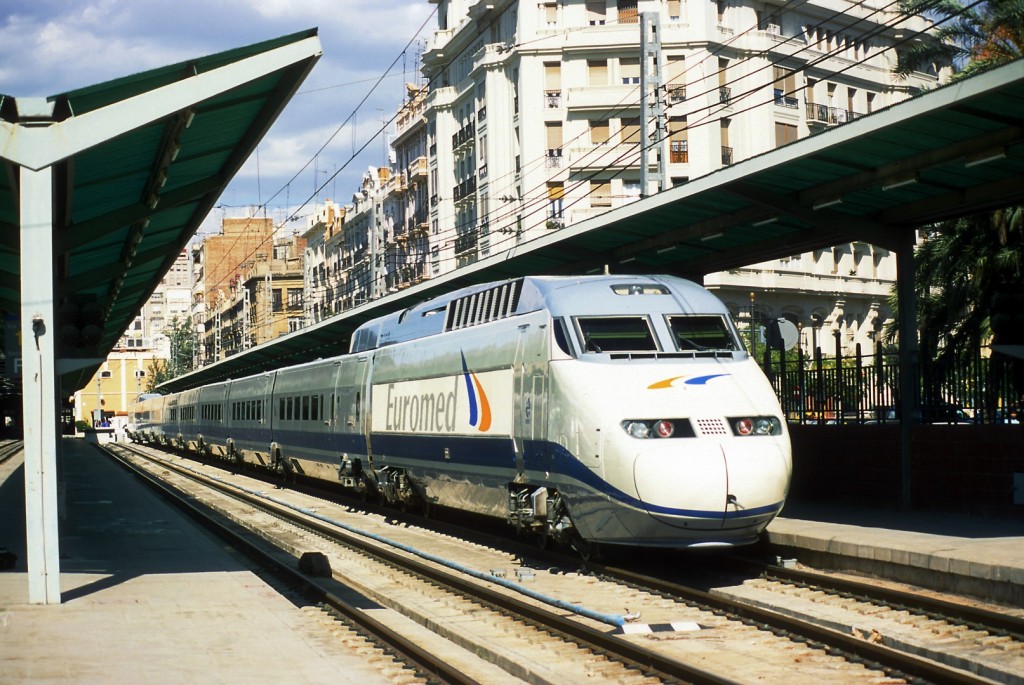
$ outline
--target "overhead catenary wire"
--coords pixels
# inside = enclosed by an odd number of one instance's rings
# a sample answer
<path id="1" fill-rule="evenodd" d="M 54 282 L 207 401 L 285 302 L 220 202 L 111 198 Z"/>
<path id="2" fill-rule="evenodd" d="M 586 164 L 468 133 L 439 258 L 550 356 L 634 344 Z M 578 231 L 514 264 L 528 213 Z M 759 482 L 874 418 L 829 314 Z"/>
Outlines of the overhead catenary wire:
<path id="1" fill-rule="evenodd" d="M 532 200 L 528 200 L 528 204 L 517 208 L 493 210 L 483 217 L 489 221 L 492 219 L 505 219 L 515 215 L 515 212 L 522 212 L 524 207 L 536 206 L 537 203 L 542 203 L 547 201 L 547 197 L 540 197 Z M 707 106 L 707 113 L 696 122 L 687 121 L 687 129 L 696 128 L 700 126 L 709 125 L 721 120 L 721 107 L 717 108 L 717 112 L 714 104 Z M 834 49 L 830 49 L 816 59 L 801 66 L 795 69 L 790 69 L 791 73 L 796 73 L 800 71 L 804 71 L 845 50 L 840 44 Z M 862 40 L 874 36 L 906 19 L 904 16 L 897 16 L 895 20 L 891 22 L 884 22 L 872 30 L 867 32 L 857 37 Z M 743 79 L 750 79 L 760 72 L 764 69 L 773 68 L 780 62 L 773 61 L 754 72 L 744 74 L 727 82 L 728 85 L 737 83 Z M 763 88 L 765 84 L 760 84 L 732 97 L 732 102 L 739 102 L 747 99 Z M 724 46 L 718 46 L 715 51 L 709 53 L 695 64 L 691 62 L 687 64 L 686 71 L 683 73 L 685 82 L 685 74 L 690 72 L 693 68 L 698 68 L 701 63 L 719 53 Z M 594 178 L 599 174 L 606 171 L 614 165 L 614 162 L 591 173 L 585 178 L 580 180 L 575 187 L 582 183 Z M 741 110 L 734 110 L 728 113 L 731 117 L 739 113 L 770 103 L 772 99 L 762 102 L 756 102 Z M 847 11 L 833 13 L 833 15 L 819 22 L 811 28 L 818 29 L 837 17 L 847 14 Z M 866 17 L 857 18 L 855 21 L 845 27 L 839 28 L 842 30 L 855 26 L 868 20 L 868 18 L 878 12 L 883 11 L 883 9 L 877 9 Z M 452 234 L 458 235 L 458 229 L 464 227 L 465 224 L 454 226 L 438 236 L 446 241 L 450 239 L 443 237 Z M 864 59 L 853 61 L 855 62 L 841 69 L 835 70 L 830 74 L 839 74 L 861 63 L 867 59 L 866 54 Z M 498 246 L 509 240 L 515 239 L 515 236 L 511 236 L 505 240 L 499 239 L 496 243 L 492 244 L 492 250 L 499 251 Z M 894 49 L 901 43 L 916 37 L 920 34 L 915 34 L 906 38 L 900 43 L 882 48 L 882 51 Z M 812 49 L 812 45 L 808 44 L 792 55 L 787 55 L 786 60 L 805 50 Z M 631 108 L 635 109 L 636 105 L 634 102 L 623 106 L 619 113 L 626 111 Z M 705 95 L 718 89 L 723 84 L 719 84 L 712 88 L 709 88 L 698 96 Z M 526 163 L 530 167 L 543 161 L 544 156 Z M 546 181 L 532 189 L 543 188 L 546 184 L 556 177 L 551 175 Z M 307 199 L 300 207 L 300 209 L 291 213 L 289 219 L 293 218 L 298 215 L 298 211 L 310 201 Z M 785 42 L 797 39 L 800 34 L 788 37 Z M 528 197 L 532 193 L 528 192 L 520 192 L 523 197 Z M 569 142 L 571 142 L 588 133 L 585 131 Z M 798 92 L 807 86 L 802 86 L 797 88 L 791 92 Z M 744 32 L 745 33 L 757 29 L 756 25 Z M 630 149 L 635 152 L 639 145 L 635 145 Z M 730 42 L 740 37 L 734 35 Z M 387 122 L 389 125 L 396 117 L 392 117 L 391 121 Z M 385 129 L 383 125 L 377 134 Z M 573 204 L 580 201 L 583 198 L 578 198 Z M 704 77 L 710 79 L 714 74 Z M 767 50 L 758 54 L 764 54 L 768 52 Z M 808 27 L 804 27 L 806 33 Z M 610 114 L 615 113 L 614 109 Z M 477 216 L 477 221 L 481 218 Z M 669 86 L 671 83 L 664 85 Z"/>

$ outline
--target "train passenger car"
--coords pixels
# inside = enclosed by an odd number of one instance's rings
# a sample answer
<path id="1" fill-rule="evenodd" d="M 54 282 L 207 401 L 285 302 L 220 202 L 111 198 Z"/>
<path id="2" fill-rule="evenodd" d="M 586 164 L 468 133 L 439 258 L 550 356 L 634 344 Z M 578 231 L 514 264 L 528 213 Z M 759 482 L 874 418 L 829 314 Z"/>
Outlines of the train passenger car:
<path id="1" fill-rule="evenodd" d="M 778 401 L 760 369 L 745 351 L 724 305 L 700 286 L 671 276 L 597 276 L 593 277 L 533 277 L 467 288 L 367 323 L 354 332 L 350 354 L 227 383 L 226 402 L 242 402 L 243 409 L 229 407 L 229 431 L 219 438 L 248 445 L 247 458 L 283 471 L 336 480 L 400 504 L 436 504 L 507 519 L 516 526 L 582 546 L 594 543 L 673 547 L 750 544 L 782 508 L 789 485 L 791 462 L 789 439 Z M 180 397 L 166 399 L 162 431 L 171 431 Z"/>

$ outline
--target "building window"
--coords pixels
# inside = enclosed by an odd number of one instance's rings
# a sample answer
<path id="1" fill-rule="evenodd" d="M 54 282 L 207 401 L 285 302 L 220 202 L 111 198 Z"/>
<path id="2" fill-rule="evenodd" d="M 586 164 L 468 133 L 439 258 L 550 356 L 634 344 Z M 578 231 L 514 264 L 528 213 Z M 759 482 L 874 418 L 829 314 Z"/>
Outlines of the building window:
<path id="1" fill-rule="evenodd" d="M 641 142 L 640 137 L 640 117 L 634 117 L 632 118 L 623 118 L 621 121 L 621 128 L 620 139 L 623 144 L 637 144 Z"/>
<path id="2" fill-rule="evenodd" d="M 687 122 L 686 117 L 671 117 L 669 123 L 670 163 L 688 163 L 688 139 Z"/>
<path id="3" fill-rule="evenodd" d="M 773 82 L 774 100 L 775 105 L 794 109 L 798 107 L 798 101 L 795 96 L 796 86 L 796 77 L 793 71 L 777 65 L 773 67 L 773 74 L 774 78 Z"/>
<path id="4" fill-rule="evenodd" d="M 793 142 L 798 138 L 796 125 L 777 122 L 775 124 L 775 147 L 777 148 L 787 144 Z"/>
<path id="5" fill-rule="evenodd" d="M 541 5 L 541 9 L 544 17 L 545 23 L 549 26 L 553 26 L 557 25 L 557 3 L 553 2 L 546 2 Z"/>
<path id="6" fill-rule="evenodd" d="M 681 0 L 668 0 L 667 5 L 667 13 L 670 21 L 679 21 L 681 18 L 681 6 L 682 4 Z"/>
<path id="7" fill-rule="evenodd" d="M 607 119 L 601 120 L 590 120 L 590 140 L 593 145 L 603 145 L 607 143 L 610 137 L 609 130 L 609 123 Z"/>
<path id="8" fill-rule="evenodd" d="M 560 156 L 563 139 L 562 126 L 562 122 L 559 121 L 555 122 L 545 122 L 547 149 L 547 154 L 549 157 L 554 156 Z"/>
<path id="9" fill-rule="evenodd" d="M 547 187 L 549 204 L 548 219 L 551 220 L 560 221 L 563 217 L 564 184 L 560 182 L 548 182 Z"/>
<path id="10" fill-rule="evenodd" d="M 590 86 L 604 86 L 608 85 L 608 71 L 607 60 L 587 60 L 588 72 L 588 82 Z"/>
<path id="11" fill-rule="evenodd" d="M 667 94 L 669 103 L 682 102 L 685 98 L 686 89 L 685 68 L 685 60 L 683 55 L 671 55 L 666 57 L 666 68 L 665 72 L 666 78 Z"/>
<path id="12" fill-rule="evenodd" d="M 638 17 L 637 0 L 616 0 L 618 19 L 618 23 L 623 24 L 638 23 Z"/>
<path id="13" fill-rule="evenodd" d="M 610 181 L 606 180 L 602 181 L 590 180 L 590 207 L 611 207 L 611 196 Z"/>
<path id="14" fill-rule="evenodd" d="M 640 84 L 640 62 L 639 58 L 620 58 L 619 62 L 620 78 L 622 84 Z"/>
<path id="15" fill-rule="evenodd" d="M 606 22 L 606 0 L 587 0 L 586 7 L 589 25 L 604 25 Z"/>
<path id="16" fill-rule="evenodd" d="M 279 312 L 283 310 L 282 292 L 280 288 L 275 288 L 272 292 L 272 308 L 274 312 Z"/>

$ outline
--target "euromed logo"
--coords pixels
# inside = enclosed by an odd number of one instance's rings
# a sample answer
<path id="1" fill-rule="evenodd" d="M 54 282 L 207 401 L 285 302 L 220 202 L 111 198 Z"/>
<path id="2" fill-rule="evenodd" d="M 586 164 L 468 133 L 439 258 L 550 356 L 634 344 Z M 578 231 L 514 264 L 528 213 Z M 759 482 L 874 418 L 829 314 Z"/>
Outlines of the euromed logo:
<path id="1" fill-rule="evenodd" d="M 684 386 L 699 386 L 706 385 L 709 381 L 719 377 L 730 375 L 719 373 L 692 377 L 680 376 L 664 379 L 648 386 L 648 389 L 663 389 L 672 387 L 676 385 L 677 381 L 681 381 Z"/>
<path id="2" fill-rule="evenodd" d="M 464 353 L 460 352 L 463 370 L 463 375 L 466 386 L 469 402 L 469 423 L 481 432 L 487 432 L 491 426 L 491 411 L 486 392 L 475 374 L 469 371 Z"/>

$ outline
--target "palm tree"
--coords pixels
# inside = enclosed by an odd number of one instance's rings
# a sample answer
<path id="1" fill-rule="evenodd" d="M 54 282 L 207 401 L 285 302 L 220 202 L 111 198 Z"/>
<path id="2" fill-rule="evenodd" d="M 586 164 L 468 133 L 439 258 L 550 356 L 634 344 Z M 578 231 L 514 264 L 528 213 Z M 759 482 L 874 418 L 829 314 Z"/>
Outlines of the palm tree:
<path id="1" fill-rule="evenodd" d="M 915 254 L 919 328 L 923 352 L 928 352 L 928 360 L 943 365 L 972 356 L 982 340 L 996 345 L 1011 342 L 992 328 L 993 305 L 1008 288 L 1018 291 L 1024 279 L 1024 208 L 1018 206 L 936 224 L 927 228 L 927 237 Z M 904 76 L 925 66 L 953 66 L 955 81 L 1024 57 L 1024 0 L 901 0 L 902 13 L 927 17 L 936 27 L 933 34 L 898 55 L 897 73 Z M 1024 392 L 1024 362 L 994 354 L 991 372 L 998 376 L 1008 364 L 1017 395 Z M 995 388 L 994 378 L 990 378 L 987 387 Z"/>
<path id="2" fill-rule="evenodd" d="M 904 76 L 924 66 L 952 66 L 956 71 L 952 79 L 959 79 L 1020 58 L 1024 55 L 1024 0 L 974 0 L 967 2 L 956 0 L 902 0 L 901 5 L 902 14 L 923 16 L 938 26 L 929 39 L 919 42 L 899 54 L 897 73 Z"/>

